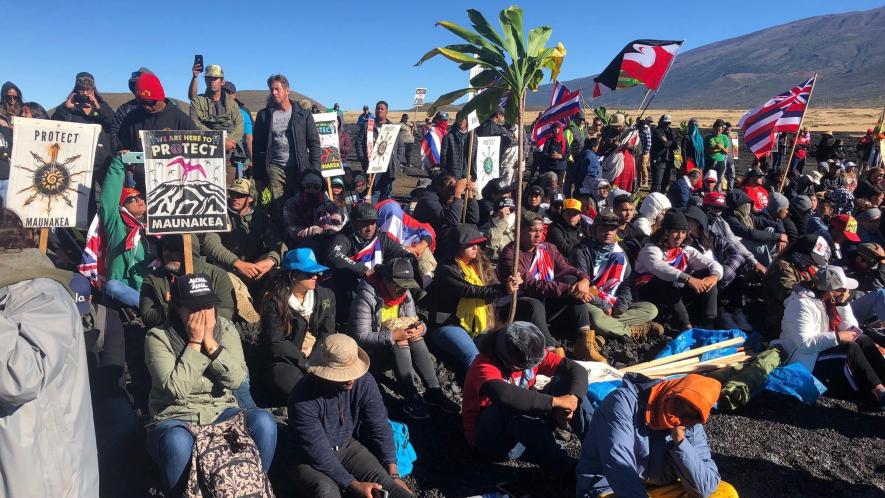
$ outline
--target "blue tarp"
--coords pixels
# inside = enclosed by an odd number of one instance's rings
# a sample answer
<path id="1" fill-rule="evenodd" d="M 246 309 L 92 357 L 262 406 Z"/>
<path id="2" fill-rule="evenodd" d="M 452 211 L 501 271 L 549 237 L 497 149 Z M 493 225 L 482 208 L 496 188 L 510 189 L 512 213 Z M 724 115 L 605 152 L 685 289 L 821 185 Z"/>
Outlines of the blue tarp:
<path id="1" fill-rule="evenodd" d="M 747 334 L 738 329 L 722 330 L 711 330 L 694 328 L 683 332 L 668 343 L 656 357 L 656 359 L 667 357 L 693 349 L 714 344 L 739 337 L 747 339 Z M 737 345 L 708 352 L 700 356 L 700 361 L 706 361 L 720 357 L 737 353 Z"/>

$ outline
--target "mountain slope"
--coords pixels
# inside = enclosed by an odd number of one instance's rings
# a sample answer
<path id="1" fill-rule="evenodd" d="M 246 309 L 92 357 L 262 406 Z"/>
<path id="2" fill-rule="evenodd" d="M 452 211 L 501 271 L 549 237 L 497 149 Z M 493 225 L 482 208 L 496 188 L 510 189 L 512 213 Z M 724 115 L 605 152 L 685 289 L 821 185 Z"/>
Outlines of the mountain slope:
<path id="1" fill-rule="evenodd" d="M 800 83 L 816 72 L 820 75 L 813 97 L 814 105 L 821 107 L 881 107 L 885 99 L 885 6 L 874 10 L 812 17 L 706 45 L 679 54 L 653 103 L 658 108 L 749 108 Z M 583 88 L 588 104 L 631 109 L 638 107 L 646 88 L 640 87 L 617 91 L 591 102 L 593 82 L 590 76 L 563 82 L 569 89 Z M 546 85 L 526 98 L 529 107 L 545 107 L 549 104 L 550 86 Z"/>

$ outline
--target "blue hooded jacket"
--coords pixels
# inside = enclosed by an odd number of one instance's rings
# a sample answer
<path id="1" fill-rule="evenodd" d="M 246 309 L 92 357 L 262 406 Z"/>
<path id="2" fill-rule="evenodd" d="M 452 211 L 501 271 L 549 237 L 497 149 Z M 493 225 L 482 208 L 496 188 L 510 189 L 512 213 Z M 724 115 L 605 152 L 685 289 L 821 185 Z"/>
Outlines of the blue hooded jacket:
<path id="1" fill-rule="evenodd" d="M 639 374 L 626 374 L 622 386 L 607 396 L 594 414 L 588 432 L 583 441 L 581 456 L 576 469 L 577 477 L 576 494 L 577 498 L 594 497 L 613 493 L 619 498 L 647 498 L 646 486 L 662 486 L 672 484 L 679 480 L 690 494 L 709 497 L 720 484 L 720 476 L 709 449 L 705 432 L 701 423 L 686 429 L 685 438 L 678 446 L 674 445 L 669 431 L 655 431 L 648 428 L 645 417 L 650 388 L 662 380 L 653 380 Z"/>

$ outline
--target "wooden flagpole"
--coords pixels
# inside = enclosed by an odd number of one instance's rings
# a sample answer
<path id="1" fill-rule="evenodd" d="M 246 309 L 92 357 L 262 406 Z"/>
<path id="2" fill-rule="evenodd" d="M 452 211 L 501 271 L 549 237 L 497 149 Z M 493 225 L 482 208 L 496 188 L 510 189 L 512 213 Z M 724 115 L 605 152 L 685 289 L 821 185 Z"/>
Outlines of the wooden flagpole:
<path id="1" fill-rule="evenodd" d="M 811 89 L 810 89 L 808 98 L 806 102 L 805 108 L 800 119 L 798 130 L 793 140 L 791 149 L 786 164 L 782 169 L 780 184 L 778 188 L 778 193 L 782 192 L 785 184 L 786 178 L 788 174 L 798 139 L 798 135 L 801 131 L 804 118 L 807 113 L 814 88 L 816 84 L 818 74 L 815 73 Z"/>
<path id="2" fill-rule="evenodd" d="M 183 233 L 182 236 L 183 244 L 184 268 L 184 272 L 186 275 L 193 272 L 193 258 L 191 237 L 191 233 Z"/>
<path id="3" fill-rule="evenodd" d="M 41 253 L 45 255 L 47 253 L 48 245 L 49 228 L 39 228 L 39 238 L 38 247 Z"/>
<path id="4" fill-rule="evenodd" d="M 373 173 L 369 175 L 369 181 L 367 189 L 366 197 L 370 199 L 369 203 L 371 203 L 371 199 L 373 186 L 375 178 L 375 174 Z"/>
<path id="5" fill-rule="evenodd" d="M 475 130 L 470 130 L 468 138 L 469 142 L 468 146 L 467 163 L 466 177 L 470 183 L 471 171 L 471 167 L 473 163 L 473 151 L 475 134 Z M 468 202 L 471 196 L 471 192 L 468 188 L 465 192 L 461 221 L 463 223 L 467 222 L 466 221 Z"/>
<path id="6" fill-rule="evenodd" d="M 516 168 L 516 177 L 515 181 L 516 189 L 515 225 L 513 266 L 512 271 L 512 276 L 519 275 L 519 260 L 521 229 L 522 197 L 523 188 L 522 183 L 524 170 L 525 152 L 525 143 L 523 139 L 524 134 L 523 115 L 525 104 L 525 94 L 523 93 L 520 97 L 517 120 L 517 128 L 519 132 L 519 155 Z M 511 306 L 509 316 L 507 322 L 512 323 L 515 318 L 517 303 L 517 291 L 511 294 Z"/>
<path id="7" fill-rule="evenodd" d="M 641 102 L 639 108 L 638 106 L 637 112 L 640 112 L 645 104 L 646 100 L 649 96 L 652 90 L 651 89 L 647 89 Z"/>

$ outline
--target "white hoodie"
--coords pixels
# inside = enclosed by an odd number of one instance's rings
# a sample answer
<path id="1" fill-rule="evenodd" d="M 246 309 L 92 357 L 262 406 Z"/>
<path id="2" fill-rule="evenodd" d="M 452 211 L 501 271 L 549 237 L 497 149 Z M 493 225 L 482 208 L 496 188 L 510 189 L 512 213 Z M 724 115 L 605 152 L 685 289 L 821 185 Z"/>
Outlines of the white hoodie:
<path id="1" fill-rule="evenodd" d="M 668 198 L 663 194 L 655 192 L 650 194 L 644 199 L 639 208 L 639 215 L 632 223 L 647 236 L 650 236 L 652 232 L 652 226 L 658 215 L 664 211 L 671 208 L 671 204 Z"/>

